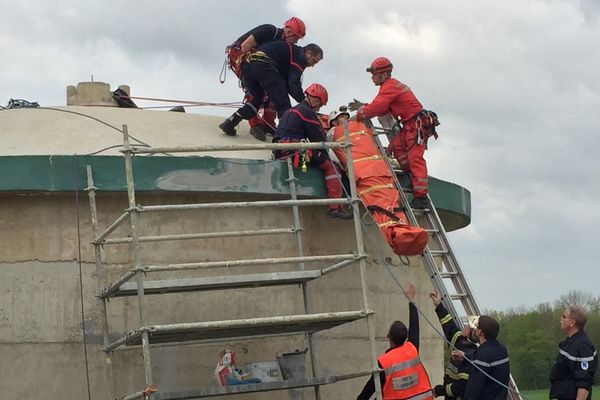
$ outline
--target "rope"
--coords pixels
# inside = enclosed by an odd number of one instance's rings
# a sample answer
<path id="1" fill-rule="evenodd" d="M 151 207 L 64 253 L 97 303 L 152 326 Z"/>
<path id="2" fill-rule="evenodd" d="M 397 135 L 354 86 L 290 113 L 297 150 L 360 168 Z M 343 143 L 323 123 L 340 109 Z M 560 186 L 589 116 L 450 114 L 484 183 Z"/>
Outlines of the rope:
<path id="1" fill-rule="evenodd" d="M 88 400 L 91 400 L 91 391 L 89 367 L 88 352 L 87 347 L 86 324 L 84 303 L 83 296 L 84 298 L 83 287 L 82 268 L 81 245 L 80 220 L 80 208 L 79 195 L 78 180 L 79 182 L 78 171 L 77 156 L 75 153 L 73 165 L 73 173 L 75 196 L 76 226 L 77 224 L 77 249 L 78 253 L 77 258 L 79 277 L 80 301 L 82 324 L 83 341 L 84 357 L 86 376 Z"/>
<path id="2" fill-rule="evenodd" d="M 242 102 L 221 102 L 223 103 L 215 102 L 206 102 L 183 100 L 172 99 L 160 98 L 149 97 L 133 96 L 115 96 L 124 99 L 132 99 L 164 102 L 186 104 L 184 105 L 206 106 L 229 107 L 234 107 L 238 108 L 244 105 Z"/>

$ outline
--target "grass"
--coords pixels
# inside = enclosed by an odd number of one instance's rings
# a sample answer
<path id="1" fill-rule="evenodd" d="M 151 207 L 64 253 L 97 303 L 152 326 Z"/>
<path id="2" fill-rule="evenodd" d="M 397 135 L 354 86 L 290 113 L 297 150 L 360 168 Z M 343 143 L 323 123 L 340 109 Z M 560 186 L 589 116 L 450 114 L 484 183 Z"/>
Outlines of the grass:
<path id="1" fill-rule="evenodd" d="M 540 389 L 538 390 L 523 390 L 522 393 L 525 397 L 526 395 L 529 400 L 548 400 L 548 389 Z M 600 400 L 600 386 L 594 386 L 592 392 L 592 400 Z"/>

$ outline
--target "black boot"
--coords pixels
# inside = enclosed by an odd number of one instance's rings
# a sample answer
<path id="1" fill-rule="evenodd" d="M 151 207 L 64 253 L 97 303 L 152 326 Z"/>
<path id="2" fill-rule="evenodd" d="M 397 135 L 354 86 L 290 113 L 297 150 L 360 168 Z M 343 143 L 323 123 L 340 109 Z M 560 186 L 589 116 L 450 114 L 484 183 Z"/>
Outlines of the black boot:
<path id="1" fill-rule="evenodd" d="M 233 114 L 222 123 L 218 127 L 227 135 L 231 136 L 235 136 L 236 134 L 236 127 L 242 119 L 242 118 L 237 112 Z"/>
<path id="2" fill-rule="evenodd" d="M 428 197 L 414 197 L 409 206 L 413 209 L 422 210 L 429 209 L 429 202 L 427 198 Z"/>
<path id="3" fill-rule="evenodd" d="M 262 141 L 266 141 L 266 136 L 265 127 L 262 125 L 257 125 L 250 128 L 249 132 L 252 136 L 258 140 Z"/>

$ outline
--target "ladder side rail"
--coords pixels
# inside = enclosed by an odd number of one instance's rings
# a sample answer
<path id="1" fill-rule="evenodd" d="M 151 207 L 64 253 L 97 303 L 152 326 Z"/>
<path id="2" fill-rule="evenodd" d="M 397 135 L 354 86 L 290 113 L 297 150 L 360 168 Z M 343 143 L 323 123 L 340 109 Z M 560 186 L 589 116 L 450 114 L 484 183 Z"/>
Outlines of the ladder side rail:
<path id="1" fill-rule="evenodd" d="M 352 157 L 350 137 L 347 120 L 344 120 L 343 124 L 344 134 L 344 142 L 346 145 L 346 159 L 350 162 L 347 162 L 347 174 L 350 186 L 351 204 L 353 212 L 353 220 L 354 224 L 357 250 L 358 254 L 361 258 L 359 267 L 360 269 L 361 285 L 363 297 L 363 305 L 364 309 L 368 314 L 366 318 L 370 347 L 372 362 L 372 375 L 375 386 L 374 400 L 378 400 L 383 399 L 381 383 L 379 376 L 378 354 L 377 350 L 374 323 L 374 317 L 370 309 L 369 296 L 369 285 L 366 264 L 360 212 L 359 207 L 360 201 L 358 196 L 354 172 L 354 162 Z"/>
<path id="2" fill-rule="evenodd" d="M 459 318 L 456 310 L 433 257 L 428 244 L 424 250 L 423 258 L 425 266 L 429 275 L 430 280 L 435 289 L 441 294 L 444 304 L 451 315 L 455 318 Z M 400 196 L 401 201 L 410 224 L 416 227 L 420 226 L 416 217 L 410 206 L 408 199 L 402 188 L 394 170 L 392 167 L 381 142 L 378 136 L 374 136 L 375 141 L 390 171 L 395 184 Z"/>
<path id="3" fill-rule="evenodd" d="M 465 306 L 466 311 L 472 313 L 472 315 L 480 315 L 480 310 L 476 302 L 472 291 L 460 266 L 460 264 L 454 252 L 447 236 L 445 228 L 442 223 L 438 213 L 434 206 L 430 196 L 428 194 L 428 200 L 432 206 L 430 212 L 431 220 L 435 225 L 438 232 L 436 236 L 441 243 L 441 245 L 449 252 L 443 257 L 443 261 L 448 265 L 452 265 L 453 270 L 458 274 L 452 279 L 453 283 L 460 282 L 460 288 L 467 296 L 463 303 L 468 302 L 468 310 Z"/>
<path id="4" fill-rule="evenodd" d="M 136 273 L 139 322 L 140 326 L 145 326 L 145 321 L 143 273 L 141 269 L 141 251 L 139 239 L 138 227 L 140 214 L 137 209 L 136 202 L 134 180 L 133 176 L 132 155 L 130 148 L 129 138 L 127 125 L 123 125 L 123 141 L 126 179 L 129 207 L 132 211 L 130 214 L 130 227 L 132 239 L 131 247 L 134 267 Z M 146 387 L 153 384 L 151 360 L 148 331 L 144 330 L 142 333 L 142 348 Z"/>
<path id="5" fill-rule="evenodd" d="M 304 256 L 302 233 L 302 229 L 300 219 L 300 213 L 298 205 L 292 206 L 293 223 L 293 227 L 295 235 L 297 250 L 297 254 L 300 258 Z M 290 187 L 291 200 L 297 200 L 297 196 L 296 179 L 291 158 L 287 157 L 286 161 L 288 170 L 288 179 Z M 309 347 L 311 370 L 313 379 L 317 377 L 317 369 L 314 349 L 313 334 L 311 333 L 307 333 L 306 338 Z M 305 314 L 310 313 L 310 306 L 308 300 L 308 294 L 307 285 L 305 282 L 301 284 L 303 304 Z M 314 386 L 315 399 L 317 400 L 321 399 L 319 386 Z M 299 270 L 304 271 L 305 269 L 305 263 L 301 261 L 298 265 Z"/>

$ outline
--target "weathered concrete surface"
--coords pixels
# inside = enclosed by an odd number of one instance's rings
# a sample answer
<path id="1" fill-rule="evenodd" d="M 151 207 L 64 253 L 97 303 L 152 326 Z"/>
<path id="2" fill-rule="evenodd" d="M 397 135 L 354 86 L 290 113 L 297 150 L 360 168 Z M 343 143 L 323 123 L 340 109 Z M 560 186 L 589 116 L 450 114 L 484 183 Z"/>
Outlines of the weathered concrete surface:
<path id="1" fill-rule="evenodd" d="M 87 396 L 86 365 L 83 350 L 85 325 L 90 387 L 94 399 L 109 399 L 111 394 L 120 396 L 140 390 L 144 385 L 141 351 L 134 349 L 116 352 L 112 360 L 113 380 L 108 378 L 110 371 L 101 350 L 100 308 L 94 296 L 97 287 L 88 204 L 84 194 L 79 200 L 79 224 L 81 241 L 83 298 L 80 293 L 78 257 L 77 208 L 74 194 L 28 195 L 3 194 L 0 198 L 0 221 L 3 227 L 0 234 L 0 345 L 6 360 L 15 360 L 0 367 L 0 385 L 6 398 L 44 398 L 81 399 Z M 147 296 L 147 322 L 152 323 L 189 322 L 302 313 L 301 291 L 297 286 L 154 296 Z M 156 386 L 163 391 L 189 389 L 213 384 L 211 376 L 221 348 L 230 347 L 239 353 L 239 363 L 274 360 L 277 353 L 304 347 L 303 337 L 296 336 L 273 339 L 252 339 L 220 344 L 154 348 L 151 352 Z M 407 320 L 407 304 L 388 274 L 373 256 L 379 250 L 399 265 L 393 269 L 399 280 L 416 282 L 419 292 L 417 302 L 430 319 L 436 319 L 427 296 L 431 286 L 418 258 L 411 259 L 411 267 L 402 266 L 382 242 L 376 228 L 372 225 L 366 238 L 370 289 L 380 352 L 385 349 L 387 328 L 392 319 Z M 263 237 L 156 243 L 143 245 L 143 262 L 151 264 L 295 255 L 295 242 L 292 235 L 279 237 Z M 291 211 L 282 209 L 173 212 L 141 215 L 141 234 L 204 232 L 292 226 Z M 317 364 L 321 373 L 339 374 L 368 368 L 370 364 L 366 325 L 363 320 L 316 334 Z M 308 284 L 311 312 L 354 310 L 362 308 L 359 269 L 357 263 Z M 331 254 L 353 251 L 354 245 L 353 222 L 327 219 L 323 207 L 302 209 L 305 254 Z M 138 326 L 137 298 L 111 299 L 108 305 L 109 326 L 114 337 Z M 421 318 L 421 356 L 434 382 L 441 381 L 444 346 Z M 254 199 L 245 195 L 155 194 L 138 195 L 138 202 L 144 205 Z M 104 248 L 108 281 L 115 280 L 130 268 L 131 256 L 128 245 L 113 245 Z M 123 193 L 98 195 L 100 226 L 105 227 L 128 207 Z M 356 379 L 321 388 L 325 398 L 352 398 L 367 379 Z M 307 389 L 232 397 L 242 399 L 313 399 L 312 390 Z M 211 276 L 248 272 L 247 267 L 165 274 L 161 276 Z M 253 267 L 252 272 L 275 271 L 275 267 Z M 130 230 L 126 224 L 114 236 L 127 236 Z M 308 269 L 324 265 L 308 264 Z M 156 279 L 161 274 L 154 274 L 147 279 Z M 281 267 L 291 270 L 295 265 Z"/>
<path id="2" fill-rule="evenodd" d="M 123 136 L 116 128 L 121 129 L 125 123 L 128 127 L 128 132 L 132 136 L 131 143 L 136 144 L 136 139 L 155 147 L 172 146 L 224 145 L 261 143 L 248 134 L 248 126 L 246 122 L 240 123 L 237 136 L 232 137 L 223 134 L 218 126 L 224 118 L 220 117 L 185 113 L 109 107 L 92 107 L 71 106 L 64 107 L 4 110 L 1 111 L 0 135 L 1 139 L 0 155 L 54 155 L 89 154 L 116 145 L 122 146 Z M 271 154 L 269 150 L 246 152 L 232 151 L 208 153 L 201 153 L 220 157 L 264 159 L 271 159 Z M 101 155 L 120 155 L 118 147 L 102 151 Z"/>

